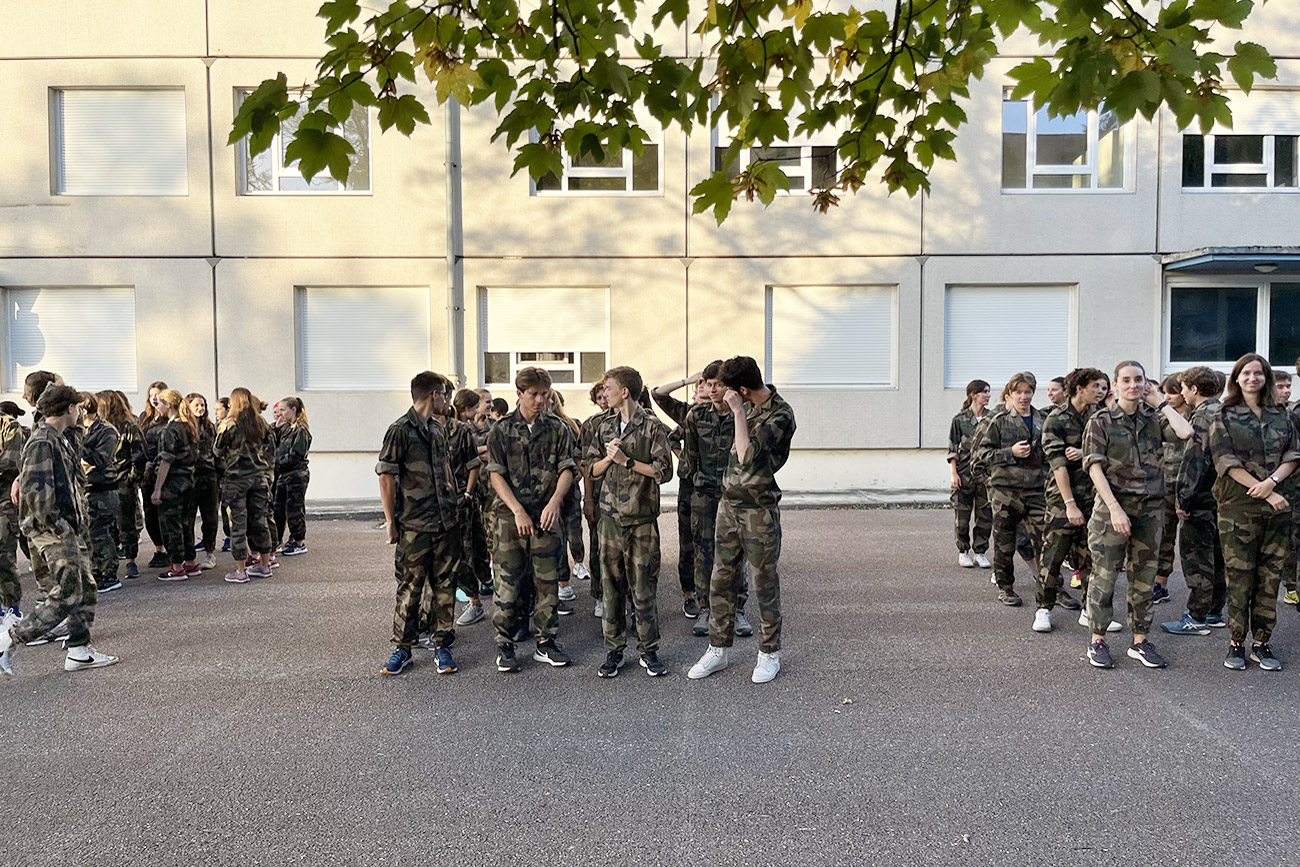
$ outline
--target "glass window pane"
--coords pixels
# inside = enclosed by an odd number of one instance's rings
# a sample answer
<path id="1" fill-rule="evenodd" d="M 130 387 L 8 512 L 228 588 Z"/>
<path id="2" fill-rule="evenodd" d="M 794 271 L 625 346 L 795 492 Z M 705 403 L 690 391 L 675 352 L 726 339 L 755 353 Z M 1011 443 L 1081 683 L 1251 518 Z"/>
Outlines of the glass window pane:
<path id="1" fill-rule="evenodd" d="M 772 147 L 757 147 L 751 148 L 751 161 L 757 161 L 762 160 L 776 162 L 783 170 L 792 167 L 797 169 L 801 163 L 801 149 L 797 147 L 785 147 L 776 146 Z"/>
<path id="2" fill-rule="evenodd" d="M 1027 135 L 1022 132 L 1004 132 L 1002 138 L 1002 189 L 1022 189 L 1026 187 L 1026 157 Z"/>
<path id="3" fill-rule="evenodd" d="M 580 154 L 572 157 L 572 165 L 576 167 L 591 168 L 621 168 L 623 164 L 623 150 L 606 150 L 604 157 L 599 159 L 591 154 Z"/>
<path id="4" fill-rule="evenodd" d="M 1027 120 L 1028 102 L 1021 100 L 1004 100 L 1002 112 L 1002 132 L 1006 134 L 1010 133 L 1023 135 L 1027 134 Z"/>
<path id="5" fill-rule="evenodd" d="M 1103 111 L 1099 116 L 1099 142 L 1097 158 L 1098 176 L 1098 187 L 1104 189 L 1119 189 L 1125 186 L 1125 130 L 1114 113 L 1109 111 Z"/>
<path id="6" fill-rule="evenodd" d="M 484 352 L 484 368 L 485 382 L 491 384 L 513 382 L 510 373 L 510 354 L 506 352 Z"/>
<path id="7" fill-rule="evenodd" d="M 275 152 L 274 148 L 262 152 L 245 160 L 245 171 L 244 186 L 245 192 L 266 192 L 272 190 L 272 156 Z M 244 145 L 247 149 L 247 140 Z"/>
<path id="8" fill-rule="evenodd" d="M 571 369 L 562 369 L 560 370 L 548 370 L 553 383 L 571 384 L 575 382 L 575 372 Z"/>
<path id="9" fill-rule="evenodd" d="M 1204 188 L 1205 139 L 1202 135 L 1183 135 L 1183 157 L 1182 162 L 1183 168 L 1182 187 L 1187 188 Z"/>
<path id="10" fill-rule="evenodd" d="M 1050 118 L 1045 108 L 1036 112 L 1036 164 L 1042 166 L 1083 165 L 1088 164 L 1087 151 L 1087 111 L 1082 111 L 1071 116 L 1060 118 Z"/>
<path id="11" fill-rule="evenodd" d="M 827 188 L 837 183 L 836 164 L 836 147 L 811 147 L 812 176 L 811 187 L 815 189 Z"/>
<path id="12" fill-rule="evenodd" d="M 1293 369 L 1300 357 L 1300 283 L 1273 283 L 1271 289 L 1269 361 L 1274 367 L 1288 370 Z"/>
<path id="13" fill-rule="evenodd" d="M 628 182 L 622 177 L 598 177 L 594 178 L 584 177 L 570 177 L 568 180 L 569 190 L 574 191 L 626 191 Z"/>
<path id="14" fill-rule="evenodd" d="M 1274 187 L 1296 187 L 1300 169 L 1297 163 L 1297 136 L 1276 136 L 1274 140 Z"/>
<path id="15" fill-rule="evenodd" d="M 533 363 L 554 363 L 571 364 L 573 361 L 573 353 L 557 352 L 520 352 L 518 355 L 520 363 L 526 362 Z"/>
<path id="16" fill-rule="evenodd" d="M 659 191 L 659 145 L 648 144 L 644 146 L 641 156 L 633 156 L 633 183 L 632 190 L 637 191 Z"/>
<path id="17" fill-rule="evenodd" d="M 1267 187 L 1267 176 L 1263 174 L 1230 174 L 1214 173 L 1211 178 L 1211 187 Z"/>
<path id="18" fill-rule="evenodd" d="M 347 190 L 370 191 L 369 131 L 368 127 L 369 115 L 368 109 L 363 106 L 355 106 L 347 121 L 341 126 L 340 133 L 353 147 L 354 153 L 351 159 L 348 179 L 343 188 Z"/>
<path id="19" fill-rule="evenodd" d="M 552 173 L 548 173 L 535 181 L 536 189 L 540 191 L 557 191 L 561 189 L 560 177 Z"/>
<path id="20" fill-rule="evenodd" d="M 605 352 L 581 352 L 580 357 L 580 366 L 581 382 L 586 383 L 594 383 L 601 380 L 606 369 L 606 363 Z"/>
<path id="21" fill-rule="evenodd" d="M 1255 287 L 1182 287 L 1172 289 L 1170 295 L 1170 361 L 1175 362 L 1233 362 L 1245 353 L 1255 351 L 1257 291 Z"/>
<path id="22" fill-rule="evenodd" d="M 727 149 L 724 147 L 714 147 L 714 169 L 720 169 L 724 167 L 724 161 Z M 727 176 L 734 179 L 740 173 L 739 159 L 731 163 L 726 165 Z"/>
<path id="23" fill-rule="evenodd" d="M 1264 152 L 1264 136 L 1216 135 L 1214 143 L 1214 162 L 1219 165 L 1238 164 L 1262 164 Z"/>
<path id="24" fill-rule="evenodd" d="M 1091 176 L 1080 174 L 1054 175 L 1034 175 L 1033 185 L 1034 189 L 1085 189 L 1091 187 Z"/>

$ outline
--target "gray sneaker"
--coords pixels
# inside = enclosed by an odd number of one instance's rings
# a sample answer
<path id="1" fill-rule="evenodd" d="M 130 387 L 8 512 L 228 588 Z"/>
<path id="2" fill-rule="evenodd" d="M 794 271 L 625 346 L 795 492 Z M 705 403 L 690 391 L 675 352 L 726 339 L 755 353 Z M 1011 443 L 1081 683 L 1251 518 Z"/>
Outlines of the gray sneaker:
<path id="1" fill-rule="evenodd" d="M 743 610 L 737 610 L 735 620 L 735 634 L 739 637 L 749 637 L 754 634 L 754 630 L 745 616 Z"/>
<path id="2" fill-rule="evenodd" d="M 482 621 L 485 617 L 484 609 L 480 603 L 471 601 L 465 607 L 455 621 L 455 626 L 468 626 Z"/>
<path id="3" fill-rule="evenodd" d="M 692 634 L 697 637 L 708 637 L 709 633 L 709 619 L 710 617 L 708 609 L 702 609 L 699 616 L 695 621 L 692 627 Z"/>

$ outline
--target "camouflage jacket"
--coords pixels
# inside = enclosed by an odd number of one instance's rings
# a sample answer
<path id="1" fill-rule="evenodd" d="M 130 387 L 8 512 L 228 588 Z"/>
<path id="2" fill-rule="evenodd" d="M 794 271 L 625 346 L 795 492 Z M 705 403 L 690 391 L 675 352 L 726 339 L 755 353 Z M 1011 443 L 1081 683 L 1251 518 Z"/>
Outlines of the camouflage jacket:
<path id="1" fill-rule="evenodd" d="M 394 422 L 386 431 L 376 467 L 377 475 L 396 475 L 397 487 L 396 516 L 399 527 L 405 531 L 444 533 L 455 531 L 458 524 L 458 497 L 449 461 L 449 446 L 446 432 L 439 420 L 431 418 L 428 423 L 423 422 L 412 407 L 405 415 Z"/>
<path id="2" fill-rule="evenodd" d="M 676 426 L 683 426 L 687 415 L 692 405 L 678 399 L 669 394 L 657 394 L 652 391 L 650 396 Z"/>
<path id="3" fill-rule="evenodd" d="M 606 458 L 608 444 L 616 439 L 621 441 L 621 449 L 628 458 L 651 465 L 655 477 L 649 477 L 617 464 L 611 464 L 602 476 L 599 507 L 601 516 L 608 516 L 621 526 L 634 526 L 655 521 L 660 513 L 660 485 L 672 479 L 673 470 L 667 427 L 637 405 L 625 429 L 620 414 L 610 413 L 603 418 L 587 444 L 584 457 L 589 467 Z"/>
<path id="4" fill-rule="evenodd" d="M 487 471 L 501 476 L 509 486 L 519 503 L 535 521 L 554 494 L 561 475 L 567 470 L 577 477 L 578 469 L 572 457 L 575 449 L 574 436 L 567 424 L 545 411 L 538 415 L 531 431 L 517 408 L 496 422 L 489 435 Z M 506 504 L 498 502 L 498 508 L 504 510 Z"/>
<path id="5" fill-rule="evenodd" d="M 1031 490 L 1044 490 L 1045 462 L 1042 442 L 1043 416 L 1039 410 L 1031 408 L 1031 422 L 1029 427 L 1018 413 L 1003 408 L 988 414 L 979 426 L 974 447 L 977 464 L 988 472 L 988 485 L 996 487 Z M 1011 449 L 1016 443 L 1028 440 L 1031 446 L 1030 454 L 1024 458 L 1016 458 Z"/>
<path id="6" fill-rule="evenodd" d="M 219 426 L 213 444 L 213 451 L 225 481 L 241 480 L 256 476 L 265 476 L 269 469 L 268 454 L 273 454 L 273 430 L 265 424 L 260 442 L 247 442 L 231 418 L 227 417 Z"/>
<path id="7" fill-rule="evenodd" d="M 1113 494 L 1162 498 L 1166 489 L 1162 465 L 1164 443 L 1175 438 L 1161 412 L 1142 402 L 1133 416 L 1127 415 L 1117 402 L 1113 406 L 1101 408 L 1094 412 L 1086 426 L 1084 440 L 1084 468 L 1090 468 L 1095 464 L 1101 465 Z"/>
<path id="8" fill-rule="evenodd" d="M 23 535 L 52 534 L 66 538 L 80 534 L 88 525 L 87 503 L 84 494 L 84 475 L 80 461 L 69 440 L 47 424 L 37 424 L 23 448 L 20 476 L 19 524 Z"/>
<path id="9" fill-rule="evenodd" d="M 1042 440 L 1043 451 L 1048 463 L 1045 485 L 1047 502 L 1059 508 L 1064 506 L 1064 498 L 1055 480 L 1054 469 L 1067 468 L 1072 496 L 1081 509 L 1092 503 L 1095 493 L 1091 478 L 1083 466 L 1082 458 L 1071 461 L 1065 457 L 1066 448 L 1076 448 L 1082 451 L 1085 426 L 1096 408 L 1088 407 L 1081 415 L 1068 401 L 1065 406 L 1052 409 L 1043 423 Z"/>
<path id="10" fill-rule="evenodd" d="M 137 423 L 128 416 L 119 432 L 118 446 L 114 456 L 115 471 L 120 484 L 138 484 L 143 477 L 145 459 L 144 436 Z"/>
<path id="11" fill-rule="evenodd" d="M 606 418 L 612 415 L 612 410 L 601 410 L 581 422 L 579 429 L 579 454 L 584 455 L 601 422 Z M 591 490 L 584 493 L 599 505 L 599 495 L 602 485 L 602 478 L 592 477 L 591 482 Z M 585 467 L 585 456 L 583 461 Z"/>
<path id="12" fill-rule="evenodd" d="M 87 484 L 91 490 L 100 491 L 115 490 L 120 480 L 116 459 L 120 436 L 114 427 L 102 418 L 96 418 L 86 431 L 82 443 L 80 456 Z"/>
<path id="13" fill-rule="evenodd" d="M 22 463 L 22 449 L 29 436 L 27 429 L 13 417 L 0 413 L 0 485 L 4 486 L 0 494 L 6 497 L 14 479 L 18 477 Z"/>
<path id="14" fill-rule="evenodd" d="M 1300 461 L 1300 441 L 1289 414 L 1283 406 L 1263 407 L 1260 418 L 1244 403 L 1230 405 L 1222 404 L 1210 418 L 1209 431 L 1210 452 L 1218 477 L 1213 490 L 1219 509 L 1248 513 L 1273 513 L 1266 500 L 1249 497 L 1247 488 L 1228 476 L 1232 468 L 1242 468 L 1259 480 L 1267 479 L 1283 462 Z"/>
<path id="15" fill-rule="evenodd" d="M 1186 512 L 1201 511 L 1214 508 L 1213 486 L 1217 477 L 1209 448 L 1209 430 L 1211 418 L 1218 413 L 1220 402 L 1218 398 L 1209 398 L 1194 410 L 1189 420 L 1193 428 L 1193 435 L 1186 443 L 1174 482 L 1176 507 Z"/>
<path id="16" fill-rule="evenodd" d="M 780 502 L 781 492 L 774 475 L 787 463 L 796 426 L 796 419 L 792 409 L 769 383 L 770 396 L 760 406 L 745 402 L 746 421 L 750 440 L 746 461 L 740 462 L 734 441 L 729 452 L 727 466 L 723 478 L 723 497 L 734 506 L 741 508 L 772 508 Z"/>
<path id="17" fill-rule="evenodd" d="M 169 466 L 168 477 L 192 476 L 198 453 L 198 443 L 192 436 L 188 426 L 178 418 L 172 418 L 163 428 L 159 442 L 158 463 L 168 462 Z"/>
<path id="18" fill-rule="evenodd" d="M 146 461 L 156 469 L 158 464 L 158 455 L 162 433 L 167 420 L 159 420 L 147 427 L 142 429 Z"/>
<path id="19" fill-rule="evenodd" d="M 308 470 L 308 454 L 312 439 L 310 431 L 307 427 L 295 423 L 276 430 L 278 434 L 274 461 L 276 472 L 283 474 Z"/>
<path id="20" fill-rule="evenodd" d="M 444 428 L 448 435 L 448 455 L 457 496 L 466 490 L 471 472 L 483 464 L 478 454 L 477 443 L 474 430 L 471 425 L 459 420 L 451 420 L 449 426 Z"/>
<path id="21" fill-rule="evenodd" d="M 205 418 L 199 423 L 199 436 L 196 446 L 196 459 L 193 473 L 197 476 L 211 476 L 217 473 L 216 457 L 213 450 L 216 428 Z"/>
<path id="22" fill-rule="evenodd" d="M 1166 482 L 1166 495 L 1171 497 L 1174 493 L 1174 489 L 1184 453 L 1190 440 L 1182 440 L 1172 435 L 1164 444 L 1162 455 L 1162 468 Z M 1190 419 L 1190 412 L 1183 417 Z"/>
<path id="23" fill-rule="evenodd" d="M 689 474 L 695 489 L 707 493 L 720 494 L 735 435 L 735 422 L 731 412 L 719 413 L 711 403 L 693 406 L 686 415 L 681 463 Z"/>
<path id="24" fill-rule="evenodd" d="M 975 434 L 978 423 L 983 417 L 977 419 L 973 410 L 968 408 L 953 417 L 950 427 L 947 460 L 955 463 L 955 468 L 963 486 L 968 486 L 973 482 L 971 461 Z"/>
<path id="25" fill-rule="evenodd" d="M 690 471 L 684 458 L 685 421 L 692 405 L 678 399 L 669 394 L 655 394 L 652 390 L 651 395 L 653 400 L 674 424 L 668 435 L 669 446 L 672 452 L 678 456 L 678 476 L 688 484 L 692 483 Z"/>

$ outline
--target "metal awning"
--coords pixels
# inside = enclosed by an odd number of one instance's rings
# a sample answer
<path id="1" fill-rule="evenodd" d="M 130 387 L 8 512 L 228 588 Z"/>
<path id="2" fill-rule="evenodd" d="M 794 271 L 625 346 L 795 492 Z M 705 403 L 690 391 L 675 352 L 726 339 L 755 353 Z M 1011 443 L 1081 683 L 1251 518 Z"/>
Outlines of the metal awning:
<path id="1" fill-rule="evenodd" d="M 1164 270 L 1169 272 L 1230 274 L 1239 273 L 1261 273 L 1300 274 L 1300 246 L 1264 246 L 1254 247 L 1244 246 L 1240 247 L 1209 247 L 1162 255 L 1161 260 Z"/>

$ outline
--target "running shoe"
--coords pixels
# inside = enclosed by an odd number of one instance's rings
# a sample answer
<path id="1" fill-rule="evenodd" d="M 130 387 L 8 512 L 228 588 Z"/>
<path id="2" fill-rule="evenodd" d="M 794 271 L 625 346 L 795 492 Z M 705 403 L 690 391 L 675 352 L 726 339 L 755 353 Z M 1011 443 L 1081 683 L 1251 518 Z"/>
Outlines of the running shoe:
<path id="1" fill-rule="evenodd" d="M 115 576 L 112 576 L 101 579 L 97 579 L 98 593 L 103 594 L 119 589 L 123 586 L 121 580 Z"/>
<path id="2" fill-rule="evenodd" d="M 125 577 L 132 580 L 138 578 L 140 574 L 137 564 L 133 562 L 128 562 L 125 568 Z"/>
<path id="3" fill-rule="evenodd" d="M 683 604 L 683 613 L 686 618 L 691 619 L 695 619 L 699 617 L 701 609 L 698 602 L 694 596 L 684 597 Z"/>
<path id="4" fill-rule="evenodd" d="M 959 566 L 963 568 L 975 568 L 975 563 L 971 556 L 968 552 L 963 551 L 958 554 L 957 562 Z"/>
<path id="5" fill-rule="evenodd" d="M 751 637 L 754 633 L 753 628 L 745 616 L 743 610 L 737 610 L 735 618 L 735 635 L 738 637 Z"/>
<path id="6" fill-rule="evenodd" d="M 451 674 L 456 672 L 457 668 L 450 648 L 446 647 L 440 647 L 435 650 L 435 657 L 438 674 Z"/>
<path id="7" fill-rule="evenodd" d="M 411 651 L 406 648 L 398 646 L 393 652 L 381 670 L 381 674 L 388 675 L 399 675 L 411 665 L 413 660 Z"/>
<path id="8" fill-rule="evenodd" d="M 546 663 L 554 667 L 562 667 L 570 665 L 571 661 L 558 644 L 553 642 L 539 643 L 533 655 L 535 661 Z"/>
<path id="9" fill-rule="evenodd" d="M 250 566 L 245 570 L 248 577 L 266 579 L 270 578 L 272 574 L 271 568 L 258 563 Z"/>
<path id="10" fill-rule="evenodd" d="M 574 565 L 573 570 L 573 577 L 577 580 L 586 581 L 591 579 L 591 574 L 587 566 L 583 563 L 579 562 Z"/>
<path id="11" fill-rule="evenodd" d="M 1300 604 L 1300 594 L 1298 594 L 1296 590 L 1289 590 L 1284 593 L 1283 598 L 1284 603 L 1295 606 Z"/>
<path id="12" fill-rule="evenodd" d="M 166 567 L 170 565 L 170 559 L 166 553 L 158 550 L 152 557 L 148 564 L 148 568 L 155 568 Z"/>
<path id="13" fill-rule="evenodd" d="M 1105 669 L 1110 669 L 1114 667 L 1114 663 L 1104 639 L 1097 639 L 1090 644 L 1087 656 L 1089 663 L 1094 667 Z"/>
<path id="14" fill-rule="evenodd" d="M 228 583 L 248 583 L 250 579 L 246 570 L 240 569 L 225 574 L 224 581 Z"/>
<path id="15" fill-rule="evenodd" d="M 1281 670 L 1282 666 L 1281 662 L 1275 657 L 1268 643 L 1257 643 L 1253 645 L 1249 655 L 1250 660 L 1258 664 L 1261 670 L 1266 671 L 1277 671 Z"/>
<path id="16" fill-rule="evenodd" d="M 1157 651 L 1153 644 L 1148 640 L 1144 639 L 1143 641 L 1133 644 L 1127 649 L 1127 656 L 1141 662 L 1145 667 L 1158 669 L 1167 667 L 1168 663 Z"/>
<path id="17" fill-rule="evenodd" d="M 157 576 L 158 580 L 165 582 L 176 582 L 188 580 L 190 574 L 183 565 L 179 568 L 171 567 Z"/>
<path id="18" fill-rule="evenodd" d="M 455 621 L 455 626 L 466 626 L 475 624 L 485 619 L 485 613 L 481 604 L 477 602 L 469 602 L 465 607 Z"/>
<path id="19" fill-rule="evenodd" d="M 521 670 L 513 648 L 499 648 L 496 663 L 498 672 L 505 673 L 515 673 Z"/>
<path id="20" fill-rule="evenodd" d="M 76 648 L 70 648 L 65 659 L 64 667 L 65 671 L 71 672 L 89 669 L 108 667 L 119 662 L 119 658 L 111 655 L 101 653 L 88 646 Z"/>
<path id="21" fill-rule="evenodd" d="M 1164 584 L 1158 582 L 1153 585 L 1153 596 L 1152 600 L 1153 604 L 1160 604 L 1168 601 L 1170 597 L 1169 591 Z"/>
<path id="22" fill-rule="evenodd" d="M 295 556 L 307 553 L 307 546 L 302 542 L 291 541 L 283 547 L 280 553 L 286 556 Z"/>
<path id="23" fill-rule="evenodd" d="M 1230 644 L 1228 651 L 1223 664 L 1225 668 L 1232 670 L 1246 670 L 1246 650 L 1244 645 Z"/>
<path id="24" fill-rule="evenodd" d="M 668 671 L 666 667 L 659 659 L 655 651 L 649 651 L 641 655 L 639 663 L 646 671 L 650 677 L 657 677 L 666 675 Z"/>
<path id="25" fill-rule="evenodd" d="M 607 653 L 605 660 L 599 668 L 597 673 L 600 678 L 617 678 L 620 669 L 624 666 L 624 658 L 622 653 L 618 651 L 612 650 Z"/>
<path id="26" fill-rule="evenodd" d="M 1167 633 L 1177 635 L 1209 635 L 1211 631 L 1210 627 L 1203 621 L 1196 621 L 1189 612 L 1185 612 L 1179 620 L 1161 623 L 1160 628 Z"/>

